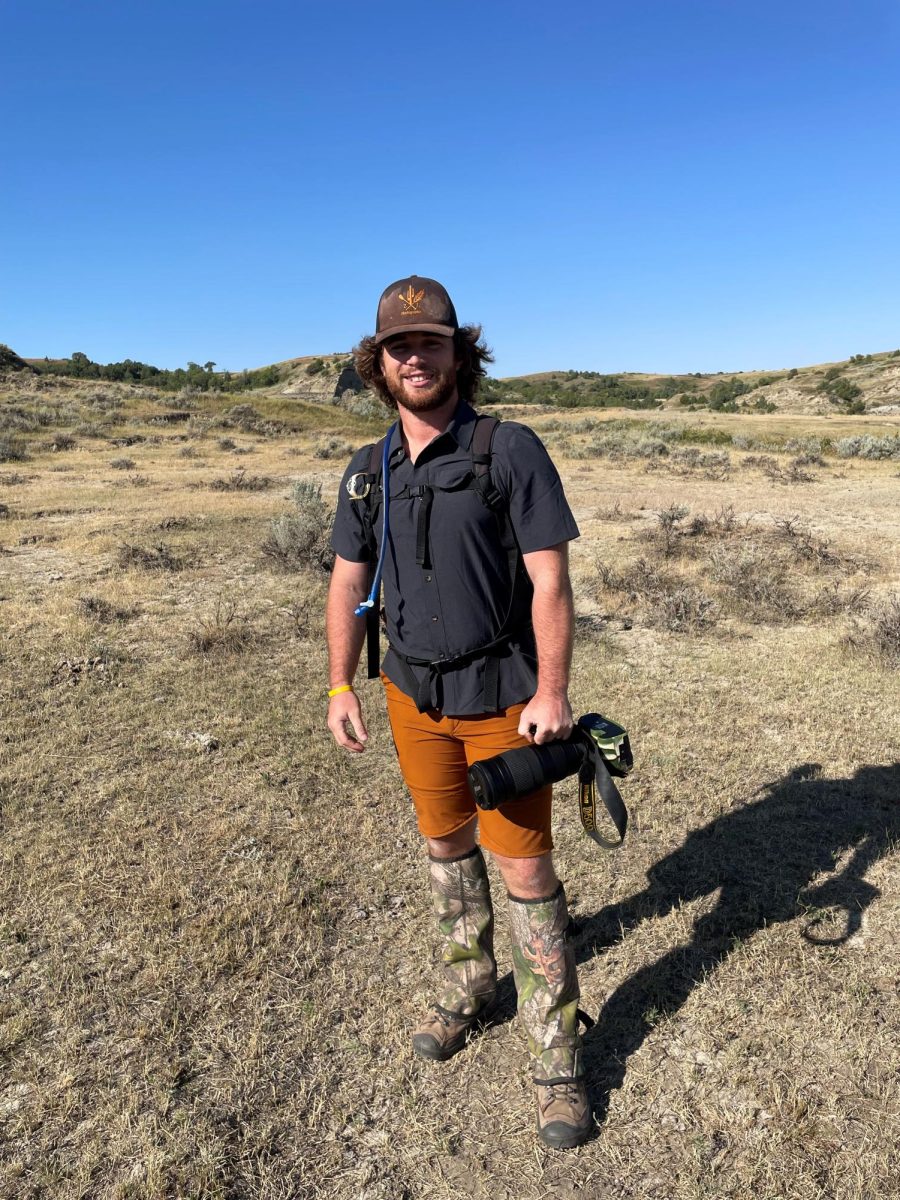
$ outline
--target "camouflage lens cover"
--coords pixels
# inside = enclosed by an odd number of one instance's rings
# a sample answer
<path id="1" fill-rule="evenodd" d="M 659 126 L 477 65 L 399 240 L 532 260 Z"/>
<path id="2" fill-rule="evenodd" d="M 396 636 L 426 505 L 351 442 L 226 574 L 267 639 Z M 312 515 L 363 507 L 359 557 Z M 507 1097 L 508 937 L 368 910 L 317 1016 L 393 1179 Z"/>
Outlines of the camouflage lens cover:
<path id="1" fill-rule="evenodd" d="M 627 731 L 619 724 L 596 713 L 587 713 L 579 719 L 578 725 L 598 746 L 610 774 L 622 777 L 627 776 L 633 768 L 633 756 Z"/>

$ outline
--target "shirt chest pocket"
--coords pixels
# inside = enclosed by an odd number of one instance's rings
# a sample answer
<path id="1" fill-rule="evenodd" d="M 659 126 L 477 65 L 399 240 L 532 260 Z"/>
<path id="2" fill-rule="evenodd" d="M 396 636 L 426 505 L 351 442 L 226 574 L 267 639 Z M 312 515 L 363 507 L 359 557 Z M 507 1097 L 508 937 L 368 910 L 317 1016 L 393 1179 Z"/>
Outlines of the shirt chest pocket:
<path id="1" fill-rule="evenodd" d="M 398 569 L 401 573 L 414 563 L 419 568 L 441 570 L 442 565 L 449 567 L 468 557 L 494 557 L 498 549 L 498 517 L 485 503 L 476 489 L 471 464 L 449 463 L 432 469 L 425 478 L 393 485 L 391 496 L 391 539 Z"/>

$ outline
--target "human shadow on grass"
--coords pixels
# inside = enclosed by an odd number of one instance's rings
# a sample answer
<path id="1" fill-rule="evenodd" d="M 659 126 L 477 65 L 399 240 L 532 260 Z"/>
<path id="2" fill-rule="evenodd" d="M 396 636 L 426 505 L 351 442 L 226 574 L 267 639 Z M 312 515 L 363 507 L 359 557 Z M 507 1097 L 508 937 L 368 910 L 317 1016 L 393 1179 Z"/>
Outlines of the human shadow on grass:
<path id="1" fill-rule="evenodd" d="M 627 1062 L 660 1019 L 678 1011 L 697 984 L 743 942 L 764 927 L 798 918 L 800 934 L 814 945 L 840 945 L 860 929 L 864 910 L 881 894 L 864 876 L 900 837 L 900 764 L 862 767 L 851 780 L 824 779 L 817 764 L 802 764 L 766 790 L 762 797 L 726 813 L 687 836 L 682 846 L 649 869 L 646 889 L 581 921 L 576 938 L 577 960 L 584 961 L 624 939 L 643 920 L 664 916 L 682 905 L 719 892 L 715 906 L 696 920 L 689 944 L 677 946 L 624 981 L 602 1006 L 596 1025 L 585 1038 L 585 1065 L 595 1113 L 601 1121 L 608 1110 L 611 1093 L 623 1083 Z M 839 872 L 815 887 L 811 882 L 852 848 L 851 856 Z"/>

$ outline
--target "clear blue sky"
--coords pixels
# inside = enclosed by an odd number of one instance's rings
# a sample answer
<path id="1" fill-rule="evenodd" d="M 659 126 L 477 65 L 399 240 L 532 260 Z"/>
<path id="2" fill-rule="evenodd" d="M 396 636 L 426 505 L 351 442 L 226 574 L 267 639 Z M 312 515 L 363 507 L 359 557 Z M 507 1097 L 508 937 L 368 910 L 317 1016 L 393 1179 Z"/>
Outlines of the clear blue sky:
<path id="1" fill-rule="evenodd" d="M 482 321 L 501 375 L 551 369 L 710 371 L 799 365 L 900 346 L 900 7 L 895 1 L 629 0 L 540 4 L 527 0 L 453 4 L 270 0 L 6 0 L 0 30 L 0 112 L 5 136 L 0 165 L 0 338 L 24 356 L 63 356 L 80 349 L 99 362 L 132 357 L 167 367 L 209 360 L 235 370 L 299 355 L 345 349 L 373 326 L 376 297 L 387 283 L 410 272 L 435 276 L 449 287 L 462 320 Z"/>

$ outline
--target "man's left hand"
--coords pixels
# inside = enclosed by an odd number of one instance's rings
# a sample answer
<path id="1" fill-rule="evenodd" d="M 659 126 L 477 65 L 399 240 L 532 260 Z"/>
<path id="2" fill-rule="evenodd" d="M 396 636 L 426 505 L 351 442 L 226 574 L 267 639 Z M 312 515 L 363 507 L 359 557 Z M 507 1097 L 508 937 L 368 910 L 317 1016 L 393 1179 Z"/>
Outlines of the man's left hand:
<path id="1" fill-rule="evenodd" d="M 567 738 L 574 727 L 573 713 L 566 694 L 542 695 L 539 691 L 522 711 L 519 724 L 518 732 L 530 742 L 537 744 L 543 744 L 550 741 Z"/>

